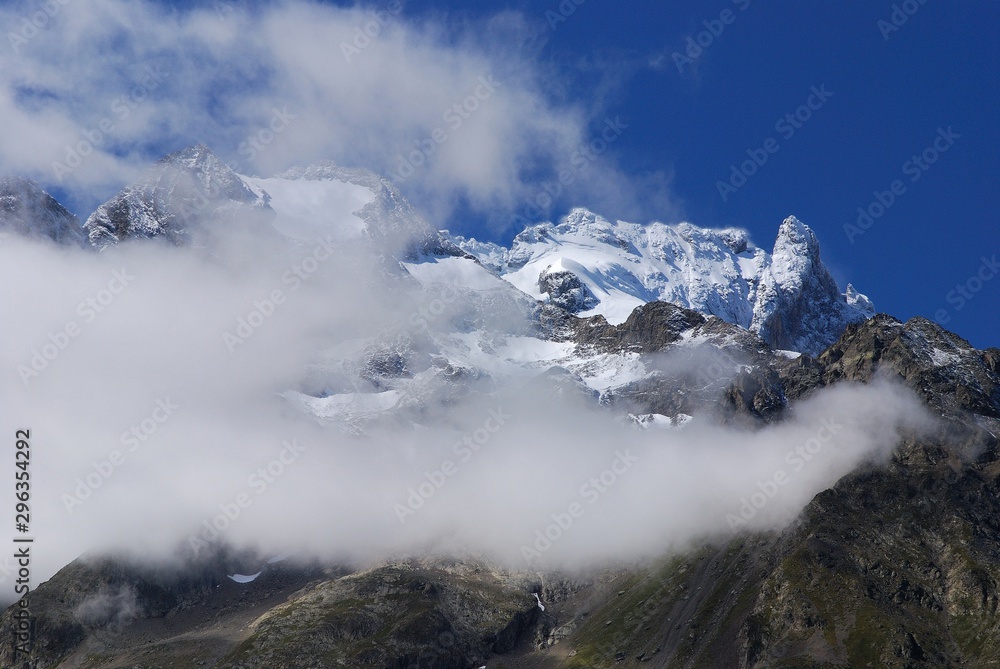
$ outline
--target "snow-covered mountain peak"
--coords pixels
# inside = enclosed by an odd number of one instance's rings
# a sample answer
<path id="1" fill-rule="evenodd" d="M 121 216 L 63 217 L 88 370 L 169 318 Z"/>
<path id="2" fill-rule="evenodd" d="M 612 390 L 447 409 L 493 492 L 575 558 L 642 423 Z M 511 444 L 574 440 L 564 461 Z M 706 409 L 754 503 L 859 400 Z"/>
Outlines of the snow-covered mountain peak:
<path id="1" fill-rule="evenodd" d="M 61 244 L 83 247 L 86 243 L 83 231 L 76 216 L 68 211 L 34 181 L 18 177 L 0 176 L 0 230 L 7 229 L 21 235 L 37 238 L 46 238 Z"/>
<path id="2" fill-rule="evenodd" d="M 772 273 L 789 281 L 795 281 L 801 279 L 802 275 L 809 272 L 812 268 L 820 264 L 820 248 L 818 240 L 811 229 L 793 216 L 789 216 L 781 223 L 772 251 Z"/>
<path id="3" fill-rule="evenodd" d="M 560 220 L 528 226 L 513 238 L 510 247 L 451 235 L 428 224 L 389 180 L 364 169 L 350 169 L 325 161 L 264 178 L 238 175 L 206 146 L 198 145 L 165 156 L 137 181 L 97 208 L 84 225 L 91 244 L 98 250 L 126 239 L 162 237 L 174 244 L 212 245 L 212 237 L 234 227 L 258 235 L 279 233 L 309 243 L 322 236 L 372 246 L 388 272 L 406 272 L 421 284 L 455 284 L 474 291 L 496 291 L 498 279 L 529 297 L 582 317 L 601 316 L 611 325 L 623 324 L 636 308 L 657 301 L 672 303 L 750 330 L 775 348 L 816 353 L 836 339 L 846 324 L 865 319 L 875 312 L 870 300 L 850 286 L 843 295 L 821 260 L 819 240 L 810 228 L 792 215 L 782 222 L 770 253 L 752 243 L 746 230 L 705 228 L 686 222 L 641 224 L 609 219 L 585 208 L 575 208 Z"/>
<path id="4" fill-rule="evenodd" d="M 751 262 L 754 254 L 746 233 L 740 230 L 709 230 L 686 223 L 674 226 L 657 223 L 642 225 L 620 221 L 613 222 L 587 209 L 575 209 L 557 223 L 547 222 L 528 227 L 515 237 L 509 250 L 493 245 L 457 237 L 453 241 L 524 292 L 538 299 L 562 306 L 582 316 L 602 315 L 612 324 L 623 323 L 637 306 L 656 300 L 673 302 L 747 326 L 752 316 L 747 302 L 749 287 L 742 279 L 741 263 Z"/>
<path id="5" fill-rule="evenodd" d="M 358 239 L 365 233 L 366 223 L 359 213 L 376 198 L 377 185 L 371 182 L 367 174 L 345 170 L 328 162 L 304 167 L 297 167 L 267 178 L 244 176 L 240 177 L 260 198 L 264 198 L 276 213 L 274 224 L 280 231 L 290 237 L 302 240 L 312 240 L 319 236 L 327 235 L 339 240 Z"/>
<path id="6" fill-rule="evenodd" d="M 582 316 L 603 315 L 610 324 L 622 324 L 636 307 L 654 301 L 665 301 L 721 318 L 759 334 L 774 347 L 815 353 L 836 339 L 846 324 L 875 313 L 870 301 L 852 288 L 843 296 L 821 260 L 819 242 L 811 229 L 792 215 L 781 224 L 771 254 L 753 245 L 746 230 L 704 228 L 685 222 L 673 225 L 656 222 L 645 225 L 607 219 L 586 209 L 576 208 L 557 223 L 546 222 L 527 227 L 514 238 L 510 249 L 461 237 L 451 237 L 455 244 L 528 295 Z"/>
<path id="7" fill-rule="evenodd" d="M 820 245 L 813 231 L 792 215 L 781 224 L 769 261 L 764 263 L 758 275 L 754 314 L 750 327 L 775 348 L 817 353 L 834 341 L 847 324 L 867 319 L 876 313 L 870 300 L 850 286 L 847 294 L 841 294 L 835 280 L 820 259 Z"/>
<path id="8" fill-rule="evenodd" d="M 367 238 L 390 255 L 401 259 L 414 260 L 422 255 L 441 253 L 452 255 L 460 252 L 420 216 L 390 181 L 366 169 L 342 167 L 329 160 L 305 166 L 294 167 L 272 177 L 264 178 L 244 176 L 243 180 L 263 197 L 267 197 L 278 215 L 278 227 L 292 219 L 299 232 L 284 231 L 297 237 L 303 230 L 313 234 L 329 234 L 342 239 Z"/>
<path id="9" fill-rule="evenodd" d="M 235 172 L 203 144 L 168 154 L 143 174 L 136 182 L 126 187 L 110 200 L 99 206 L 84 224 L 91 244 L 100 250 L 128 239 L 161 237 L 177 245 L 191 243 L 193 234 L 205 231 L 201 228 L 206 221 L 223 221 L 230 224 L 252 224 L 258 221 L 261 214 L 270 214 L 267 197 L 253 191 Z"/>
<path id="10" fill-rule="evenodd" d="M 252 204 L 258 204 L 258 198 L 229 166 L 203 144 L 199 144 L 167 155 L 147 174 L 147 181 L 153 181 L 162 186 L 173 183 L 187 175 L 194 178 L 203 193 L 209 196 L 217 194 L 225 197 L 230 200 Z"/>

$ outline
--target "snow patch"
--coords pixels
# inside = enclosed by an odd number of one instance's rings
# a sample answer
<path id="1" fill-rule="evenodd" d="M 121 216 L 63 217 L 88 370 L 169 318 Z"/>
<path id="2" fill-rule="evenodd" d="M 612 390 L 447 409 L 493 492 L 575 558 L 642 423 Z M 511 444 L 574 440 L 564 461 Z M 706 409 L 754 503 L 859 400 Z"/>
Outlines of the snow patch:
<path id="1" fill-rule="evenodd" d="M 661 414 L 652 413 L 650 414 L 629 414 L 628 418 L 641 428 L 646 429 L 654 428 L 665 429 L 682 428 L 692 421 L 693 417 L 687 414 L 680 413 L 676 417 L 672 418 Z"/>
<path id="2" fill-rule="evenodd" d="M 953 353 L 949 353 L 935 347 L 930 354 L 933 364 L 938 367 L 944 367 L 961 362 L 961 359 L 959 355 Z"/>
<path id="3" fill-rule="evenodd" d="M 286 235 L 305 241 L 314 241 L 317 236 L 330 235 L 337 239 L 349 239 L 361 236 L 365 228 L 365 222 L 357 216 L 356 212 L 375 199 L 375 193 L 369 188 L 331 179 L 312 179 L 260 178 L 240 176 L 259 196 L 266 192 L 270 198 L 269 203 L 277 215 L 273 226 Z"/>
<path id="4" fill-rule="evenodd" d="M 417 263 L 403 263 L 404 268 L 416 279 L 423 284 L 434 283 L 454 285 L 459 287 L 482 291 L 500 288 L 504 286 L 503 281 L 492 275 L 481 265 L 470 258 L 456 257 L 445 257 Z"/>
<path id="5" fill-rule="evenodd" d="M 402 396 L 402 392 L 397 390 L 390 390 L 378 393 L 347 393 L 331 395 L 327 397 L 314 397 L 294 391 L 289 391 L 283 394 L 286 400 L 308 413 L 322 420 L 332 420 L 352 415 L 378 413 L 390 410 L 398 404 Z"/>

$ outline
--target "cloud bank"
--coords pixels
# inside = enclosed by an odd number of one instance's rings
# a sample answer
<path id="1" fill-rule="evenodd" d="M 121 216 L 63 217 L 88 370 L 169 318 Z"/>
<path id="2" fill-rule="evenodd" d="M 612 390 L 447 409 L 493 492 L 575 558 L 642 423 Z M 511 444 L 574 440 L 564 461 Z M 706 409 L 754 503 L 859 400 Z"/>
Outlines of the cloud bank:
<path id="1" fill-rule="evenodd" d="M 326 159 L 392 176 L 410 199 L 432 219 L 444 220 L 460 201 L 501 230 L 552 215 L 555 202 L 585 205 L 615 215 L 671 217 L 674 213 L 663 176 L 626 175 L 615 163 L 614 148 L 629 123 L 600 103 L 573 102 L 561 73 L 545 59 L 539 47 L 549 26 L 542 19 L 508 11 L 477 19 L 415 18 L 397 1 L 348 8 L 298 0 L 259 4 L 227 0 L 183 10 L 147 1 L 100 0 L 84 3 L 56 0 L 7 4 L 0 11 L 0 110 L 8 135 L 0 149 L 0 172 L 14 173 L 60 189 L 91 209 L 134 177 L 152 159 L 200 141 L 207 144 L 245 173 L 267 175 L 291 166 Z"/>
<path id="2" fill-rule="evenodd" d="M 282 396 L 315 375 L 315 360 L 335 358 L 336 350 L 409 326 L 422 297 L 414 288 L 386 280 L 374 259 L 347 243 L 303 277 L 296 273 L 311 249 L 221 229 L 213 254 L 149 244 L 128 244 L 101 254 L 75 252 L 8 237 L 0 244 L 2 396 L 4 434 L 31 429 L 35 577 L 42 580 L 85 551 L 124 549 L 158 559 L 220 542 L 340 560 L 363 561 L 409 551 L 482 554 L 515 567 L 575 566 L 652 555 L 706 535 L 786 524 L 811 497 L 863 462 L 884 460 L 902 430 L 918 428 L 919 402 L 893 387 L 840 387 L 817 393 L 782 424 L 751 432 L 695 422 L 681 431 L 635 431 L 569 399 L 552 398 L 519 380 L 502 381 L 493 396 L 430 406 L 419 425 L 393 424 L 364 439 L 319 426 Z M 246 173 L 267 174 L 294 164 L 329 158 L 392 175 L 431 218 L 446 216 L 462 199 L 481 212 L 541 217 L 561 195 L 603 211 L 628 213 L 634 202 L 650 202 L 614 164 L 614 146 L 628 124 L 602 107 L 567 103 L 555 73 L 538 53 L 535 27 L 522 14 L 506 13 L 462 25 L 409 19 L 404 7 L 344 8 L 302 1 L 258 5 L 228 1 L 207 9 L 175 10 L 148 2 L 56 2 L 4 6 L 0 13 L 7 40 L 0 52 L 0 110 L 9 131 L 0 149 L 0 170 L 25 175 L 96 205 L 134 177 L 151 159 L 199 140 L 211 145 Z M 10 560 L 0 563 L 0 583 L 11 586 Z M 13 480 L 14 461 L 0 462 L 2 480 Z"/>
<path id="3" fill-rule="evenodd" d="M 37 578 L 46 577 L 84 552 L 123 549 L 162 559 L 182 550 L 196 553 L 217 542 L 260 547 L 266 554 L 307 554 L 330 560 L 366 561 L 404 552 L 481 554 L 517 568 L 575 566 L 654 555 L 702 537 L 741 529 L 779 527 L 791 520 L 812 497 L 861 463 L 885 461 L 901 430 L 919 429 L 923 413 L 915 397 L 893 386 L 839 386 L 819 392 L 780 424 L 753 431 L 695 421 L 682 430 L 640 430 L 623 426 L 604 411 L 556 397 L 523 380 L 499 378 L 496 393 L 444 404 L 431 401 L 419 425 L 393 423 L 364 438 L 319 425 L 282 397 L 286 390 L 301 388 L 317 358 L 333 359 L 334 349 L 409 326 L 421 295 L 398 281 L 388 281 L 361 249 L 344 246 L 302 280 L 288 281 L 288 272 L 311 253 L 300 245 L 276 246 L 272 237 L 255 244 L 237 233 L 238 247 L 213 254 L 137 242 L 94 255 L 8 237 L 0 247 L 1 309 L 13 319 L 0 333 L 5 434 L 30 427 L 32 446 L 32 504 Z M 13 481 L 13 459 L 0 463 L 0 477 Z"/>

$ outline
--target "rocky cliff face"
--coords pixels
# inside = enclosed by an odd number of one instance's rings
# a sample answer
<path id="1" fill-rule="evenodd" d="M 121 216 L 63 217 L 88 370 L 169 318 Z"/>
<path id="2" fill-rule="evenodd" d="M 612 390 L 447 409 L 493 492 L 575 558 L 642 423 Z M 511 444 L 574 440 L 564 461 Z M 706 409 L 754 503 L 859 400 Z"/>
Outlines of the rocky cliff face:
<path id="1" fill-rule="evenodd" d="M 173 561 L 155 569 L 123 557 L 76 561 L 31 593 L 33 652 L 29 658 L 15 657 L 13 645 L 5 642 L 14 609 L 0 617 L 5 643 L 0 644 L 0 666 L 21 669 L 46 669 L 54 667 L 213 667 L 236 669 L 284 667 L 369 666 L 464 668 L 483 665 L 491 656 L 509 651 L 532 632 L 541 611 L 531 593 L 541 587 L 529 577 L 501 573 L 474 561 L 434 560 L 395 562 L 374 568 L 355 570 L 298 564 L 267 562 L 258 557 L 222 552 L 178 565 Z M 250 583 L 236 583 L 231 575 L 260 570 Z"/>
<path id="2" fill-rule="evenodd" d="M 135 667 L 212 666 L 230 669 L 271 666 L 442 667 L 496 666 L 585 669 L 620 667 L 740 667 L 748 669 L 791 667 L 990 667 L 1000 649 L 1000 385 L 997 349 L 981 351 L 924 318 L 902 323 L 884 314 L 851 327 L 817 358 L 777 356 L 759 338 L 723 321 L 662 302 L 641 307 L 621 326 L 562 314 L 552 328 L 606 354 L 625 351 L 654 356 L 697 339 L 716 353 L 718 364 L 742 366 L 742 373 L 707 387 L 699 375 L 652 375 L 614 397 L 631 409 L 665 413 L 702 412 L 714 402 L 725 417 L 778 421 L 786 407 L 827 385 L 891 376 L 913 389 L 942 420 L 935 432 L 903 440 L 887 466 L 866 466 L 814 498 L 796 521 L 779 533 L 740 531 L 643 567 L 614 567 L 586 573 L 505 573 L 481 562 L 434 559 L 393 561 L 361 570 L 295 566 L 266 567 L 258 581 L 236 586 L 225 574 L 259 569 L 252 556 L 221 555 L 184 571 L 151 572 L 114 559 L 72 564 L 34 592 L 36 651 L 25 667 Z M 10 667 L 10 643 L 0 644 L 0 662 Z M 572 387 L 572 375 L 565 372 L 550 381 Z M 12 611 L 6 612 L 0 626 L 10 630 Z"/>
<path id="3" fill-rule="evenodd" d="M 858 294 L 850 284 L 843 295 L 820 258 L 820 246 L 813 231 L 792 216 L 781 224 L 769 261 L 765 263 L 755 282 L 756 286 L 753 316 L 749 329 L 757 333 L 774 348 L 806 352 L 815 354 L 831 343 L 848 324 L 864 320 L 874 315 L 875 310 L 868 298 Z"/>
<path id="4" fill-rule="evenodd" d="M 325 425 L 357 434 L 392 420 L 419 429 L 429 406 L 450 406 L 472 395 L 490 396 L 504 376 L 517 376 L 620 417 L 624 431 L 683 425 L 691 419 L 760 427 L 783 420 L 790 408 L 826 386 L 891 378 L 913 390 L 936 418 L 936 429 L 904 439 L 885 466 L 865 465 L 813 499 L 796 520 L 779 532 L 752 532 L 741 528 L 644 565 L 613 565 L 578 573 L 510 573 L 475 558 L 395 558 L 371 565 L 295 564 L 229 551 L 152 566 L 116 555 L 75 561 L 31 593 L 33 652 L 28 658 L 14 657 L 14 608 L 0 616 L 0 666 L 20 669 L 218 667 L 444 667 L 586 668 L 635 667 L 847 668 L 852 667 L 991 667 L 1000 650 L 1000 349 L 982 351 L 930 321 L 873 315 L 871 303 L 849 286 L 843 295 L 822 263 L 815 235 L 794 217 L 783 222 L 771 253 L 755 248 L 741 231 L 612 223 L 580 209 L 560 223 L 529 227 L 509 249 L 441 234 L 421 220 L 390 184 L 369 173 L 323 164 L 264 179 L 237 176 L 201 146 L 169 156 L 144 179 L 101 207 L 86 223 L 91 242 L 100 249 L 137 237 L 198 245 L 204 225 L 262 215 L 286 223 L 320 222 L 343 240 L 382 250 L 389 286 L 427 299 L 409 323 L 313 370 L 287 401 Z M 61 242 L 73 241 L 72 217 L 28 182 L 0 181 L 0 223 Z"/>
<path id="5" fill-rule="evenodd" d="M 544 223 L 527 228 L 515 237 L 510 248 L 455 237 L 455 243 L 483 264 L 527 294 L 583 316 L 602 315 L 612 324 L 622 323 L 636 306 L 653 301 L 671 302 L 749 329 L 773 347 L 816 354 L 835 340 L 849 323 L 862 321 L 876 313 L 871 302 L 849 285 L 843 295 L 820 258 L 820 246 L 813 231 L 793 216 L 782 222 L 772 252 L 752 246 L 744 231 L 703 229 L 686 223 L 670 226 L 658 223 L 643 226 L 619 221 L 615 223 L 584 209 L 576 209 L 558 224 Z"/>
<path id="6" fill-rule="evenodd" d="M 779 533 L 745 533 L 730 541 L 711 544 L 652 569 L 621 574 L 621 597 L 611 598 L 566 639 L 574 649 L 559 666 L 583 668 L 620 666 L 777 668 L 782 667 L 989 667 L 994 662 L 1000 641 L 1000 626 L 997 616 L 1000 599 L 1000 525 L 997 521 L 1000 463 L 996 352 L 976 350 L 963 340 L 922 318 L 905 323 L 880 316 L 851 328 L 817 359 L 803 358 L 777 365 L 779 383 L 791 397 L 803 397 L 821 386 L 845 379 L 868 381 L 881 374 L 901 379 L 945 419 L 935 436 L 905 441 L 888 467 L 859 470 L 815 498 L 793 525 Z"/>
<path id="7" fill-rule="evenodd" d="M 33 181 L 16 177 L 0 177 L 0 232 L 5 231 L 34 238 L 50 240 L 62 245 L 81 247 L 86 245 L 86 238 L 77 217 L 68 211 Z"/>
<path id="8" fill-rule="evenodd" d="M 145 239 L 160 238 L 176 245 L 190 244 L 195 236 L 211 232 L 202 227 L 207 221 L 217 225 L 251 224 L 265 217 L 270 210 L 266 197 L 256 193 L 237 175 L 205 146 L 199 145 L 166 156 L 137 182 L 127 187 L 91 214 L 84 225 L 90 244 L 100 250 L 129 239 Z"/>

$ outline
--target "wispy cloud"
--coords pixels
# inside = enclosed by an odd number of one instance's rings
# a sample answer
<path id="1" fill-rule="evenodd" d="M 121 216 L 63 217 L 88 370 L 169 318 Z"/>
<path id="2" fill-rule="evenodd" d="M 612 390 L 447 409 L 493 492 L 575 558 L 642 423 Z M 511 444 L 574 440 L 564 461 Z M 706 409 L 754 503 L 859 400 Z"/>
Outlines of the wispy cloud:
<path id="1" fill-rule="evenodd" d="M 0 170 L 29 176 L 49 186 L 56 184 L 92 205 L 117 190 L 151 160 L 171 150 L 202 141 L 247 172 L 269 174 L 289 166 L 324 159 L 392 174 L 420 142 L 441 128 L 449 137 L 404 184 L 406 195 L 432 217 L 446 217 L 459 197 L 481 212 L 512 211 L 534 194 L 537 180 L 569 168 L 576 149 L 592 140 L 591 131 L 607 113 L 600 90 L 588 99 L 565 95 L 562 77 L 540 56 L 537 26 L 513 11 L 459 23 L 410 18 L 404 5 L 396 12 L 380 5 L 346 8 L 298 0 L 252 8 L 250 3 L 227 3 L 224 13 L 210 7 L 182 10 L 147 1 L 98 0 L 66 3 L 27 44 L 0 50 L 0 114 L 5 119 L 7 138 L 0 149 Z M 641 188 L 619 170 L 611 151 L 580 174 L 567 194 L 571 201 L 608 211 L 636 213 Z M 447 113 L 466 102 L 485 75 L 501 85 L 455 128 Z M 0 8 L 0 26 L 15 31 L 32 8 L 31 2 Z M 270 135 L 276 108 L 295 115 L 276 137 Z M 660 216 L 669 217 L 669 198 L 659 198 Z M 59 170 L 68 160 L 81 163 L 79 169 Z M 512 216 L 493 221 L 500 226 L 511 223 Z M 149 83 L 149 71 L 158 73 L 154 87 Z"/>
<path id="2" fill-rule="evenodd" d="M 316 423 L 280 396 L 313 380 L 322 387 L 338 384 L 345 373 L 331 347 L 376 340 L 385 333 L 416 329 L 417 297 L 404 284 L 380 278 L 377 263 L 349 244 L 337 250 L 275 308 L 233 352 L 225 337 L 281 283 L 290 263 L 301 261 L 302 248 L 277 248 L 271 237 L 256 244 L 237 235 L 238 253 L 220 248 L 211 258 L 153 243 L 129 243 L 100 254 L 64 250 L 14 237 L 0 247 L 0 282 L 13 288 L 0 294 L 1 311 L 17 315 L 17 327 L 0 329 L 4 418 L 33 431 L 33 528 L 43 546 L 35 572 L 43 578 L 85 551 L 124 548 L 161 559 L 196 539 L 261 547 L 270 552 L 304 551 L 331 560 L 368 560 L 401 552 L 473 552 L 525 567 L 525 546 L 537 552 L 530 564 L 572 565 L 652 555 L 703 536 L 731 531 L 733 515 L 755 527 L 781 527 L 814 495 L 863 462 L 887 458 L 901 430 L 918 428 L 922 412 L 914 396 L 891 386 L 846 386 L 818 392 L 779 424 L 751 431 L 696 420 L 680 431 L 626 429 L 602 408 L 584 406 L 517 379 L 494 375 L 491 394 L 464 393 L 443 403 L 428 395 L 417 427 L 406 421 L 389 421 L 362 439 Z M 26 386 L 14 370 L 121 267 L 133 268 L 134 281 Z M 0 476 L 12 476 L 13 458 L 0 463 Z M 524 323 L 501 324 L 502 331 L 524 330 Z M 497 316 L 468 311 L 479 322 Z M 539 531 L 553 543 L 538 549 Z M 753 513 L 743 513 L 744 499 L 754 505 Z M 478 309 L 496 311 L 489 300 Z"/>

